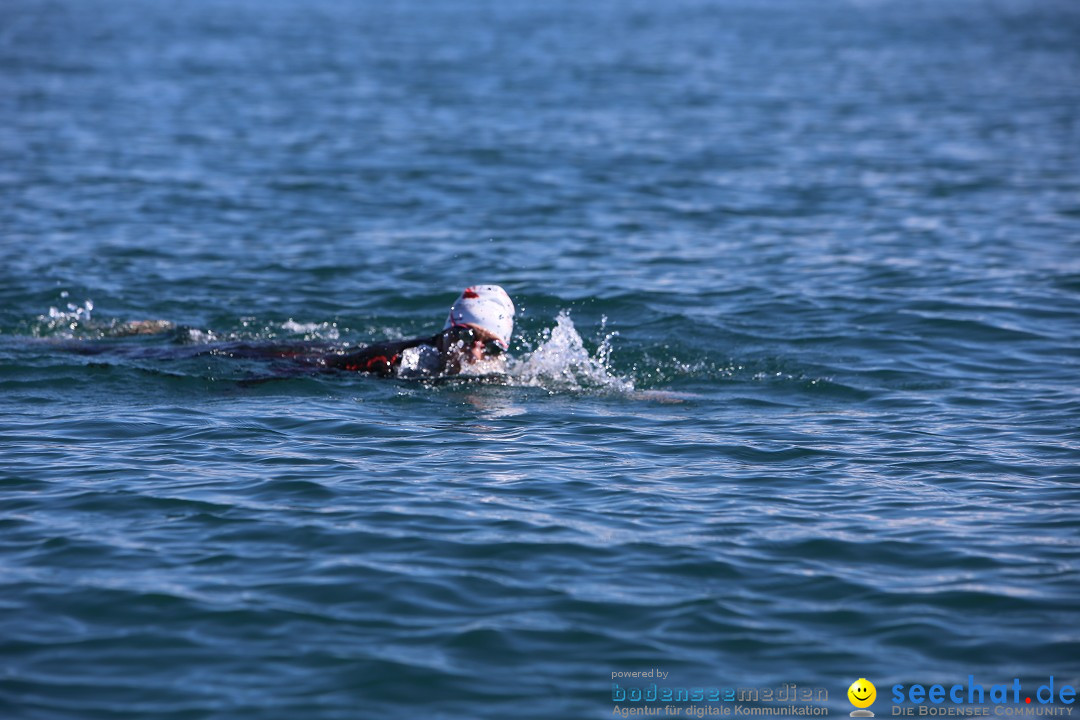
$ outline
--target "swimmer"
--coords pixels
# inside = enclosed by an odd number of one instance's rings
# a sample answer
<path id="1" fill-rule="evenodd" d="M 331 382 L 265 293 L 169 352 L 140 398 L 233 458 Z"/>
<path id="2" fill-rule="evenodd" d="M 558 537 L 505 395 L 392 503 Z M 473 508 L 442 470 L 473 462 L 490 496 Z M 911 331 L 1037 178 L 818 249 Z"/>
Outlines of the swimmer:
<path id="1" fill-rule="evenodd" d="M 323 356 L 322 362 L 327 368 L 372 373 L 382 376 L 434 376 L 464 374 L 496 374 L 505 372 L 505 355 L 513 329 L 514 305 L 504 289 L 496 285 L 479 285 L 466 288 L 451 307 L 442 331 L 432 336 L 375 344 L 350 353 Z"/>
<path id="2" fill-rule="evenodd" d="M 466 288 L 452 305 L 442 330 L 435 335 L 404 340 L 382 342 L 345 353 L 323 344 L 273 344 L 244 342 L 218 343 L 199 346 L 193 354 L 222 356 L 245 359 L 288 360 L 288 367 L 280 368 L 277 377 L 328 370 L 369 373 L 384 377 L 397 377 L 413 379 L 434 378 L 452 375 L 500 375 L 506 372 L 506 353 L 513 330 L 514 304 L 504 289 L 496 285 L 478 285 Z M 140 335 L 179 334 L 187 330 L 167 321 L 144 321 L 125 322 L 110 329 L 107 337 L 114 338 Z M 68 347 L 82 354 L 101 354 L 109 351 L 108 346 L 79 344 Z M 154 351 L 148 348 L 131 348 L 142 357 Z"/>

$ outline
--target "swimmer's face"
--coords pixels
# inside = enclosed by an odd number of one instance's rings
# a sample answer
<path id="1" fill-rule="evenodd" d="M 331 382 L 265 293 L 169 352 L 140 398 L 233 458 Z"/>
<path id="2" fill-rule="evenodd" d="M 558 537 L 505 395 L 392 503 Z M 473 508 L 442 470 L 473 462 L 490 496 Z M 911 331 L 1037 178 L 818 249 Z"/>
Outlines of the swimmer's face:
<path id="1" fill-rule="evenodd" d="M 873 704 L 876 697 L 876 688 L 872 683 L 864 678 L 861 678 L 850 685 L 848 692 L 848 697 L 850 702 L 857 708 L 865 708 Z"/>
<path id="2" fill-rule="evenodd" d="M 459 372 L 463 365 L 474 365 L 482 363 L 502 363 L 502 348 L 497 344 L 495 335 L 481 328 L 474 326 L 461 326 L 452 329 L 448 334 L 449 348 L 448 371 L 453 372 Z"/>

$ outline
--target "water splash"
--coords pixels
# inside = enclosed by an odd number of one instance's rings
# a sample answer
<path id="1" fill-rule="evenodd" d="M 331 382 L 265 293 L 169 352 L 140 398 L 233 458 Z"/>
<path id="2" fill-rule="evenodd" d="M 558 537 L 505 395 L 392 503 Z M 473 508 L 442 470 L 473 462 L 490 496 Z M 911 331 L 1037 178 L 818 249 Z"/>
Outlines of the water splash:
<path id="1" fill-rule="evenodd" d="M 86 299 L 81 306 L 74 303 L 66 303 L 66 310 L 62 310 L 56 307 L 50 307 L 47 314 L 38 316 L 36 323 L 31 327 L 32 334 L 37 337 L 47 337 L 54 336 L 71 338 L 75 337 L 78 332 L 90 325 L 94 304 L 92 300 Z M 67 298 L 69 294 L 65 291 L 61 294 L 61 298 Z"/>
<path id="2" fill-rule="evenodd" d="M 612 340 L 618 333 L 609 333 L 602 338 L 595 352 L 590 354 L 575 327 L 568 312 L 564 310 L 557 315 L 555 327 L 544 331 L 539 347 L 517 359 L 511 360 L 507 369 L 512 385 L 539 387 L 554 391 L 577 390 L 602 390 L 618 392 L 630 392 L 634 390 L 633 380 L 615 374 L 610 367 Z"/>

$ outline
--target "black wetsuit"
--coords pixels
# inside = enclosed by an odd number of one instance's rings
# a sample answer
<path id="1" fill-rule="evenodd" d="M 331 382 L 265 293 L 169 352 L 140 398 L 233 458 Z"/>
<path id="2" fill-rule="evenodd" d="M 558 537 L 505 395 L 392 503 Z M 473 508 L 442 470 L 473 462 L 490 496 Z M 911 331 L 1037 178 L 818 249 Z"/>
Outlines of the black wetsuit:
<path id="1" fill-rule="evenodd" d="M 85 355 L 115 354 L 142 359 L 177 359 L 210 355 L 242 359 L 286 361 L 286 366 L 276 366 L 274 377 L 287 377 L 295 374 L 334 370 L 369 373 L 385 377 L 397 375 L 405 352 L 416 347 L 418 353 L 410 358 L 409 374 L 415 377 L 435 377 L 443 375 L 447 370 L 450 350 L 454 343 L 451 328 L 431 336 L 395 341 L 386 341 L 362 347 L 351 352 L 342 352 L 325 343 L 267 343 L 233 342 L 189 345 L 179 348 L 175 346 L 151 347 L 141 344 L 126 347 L 112 343 L 94 343 L 76 342 L 64 344 L 65 349 Z M 177 328 L 172 331 L 174 338 L 186 338 L 187 328 Z"/>

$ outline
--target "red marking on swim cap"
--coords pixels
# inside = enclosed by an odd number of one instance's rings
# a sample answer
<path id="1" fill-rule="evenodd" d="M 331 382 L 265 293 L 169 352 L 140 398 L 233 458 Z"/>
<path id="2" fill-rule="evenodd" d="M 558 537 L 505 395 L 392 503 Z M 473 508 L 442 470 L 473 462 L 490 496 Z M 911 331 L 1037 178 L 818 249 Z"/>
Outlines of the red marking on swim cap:
<path id="1" fill-rule="evenodd" d="M 463 293 L 462 297 L 466 299 L 474 299 L 479 297 L 479 294 L 475 292 L 472 288 L 467 288 Z"/>

